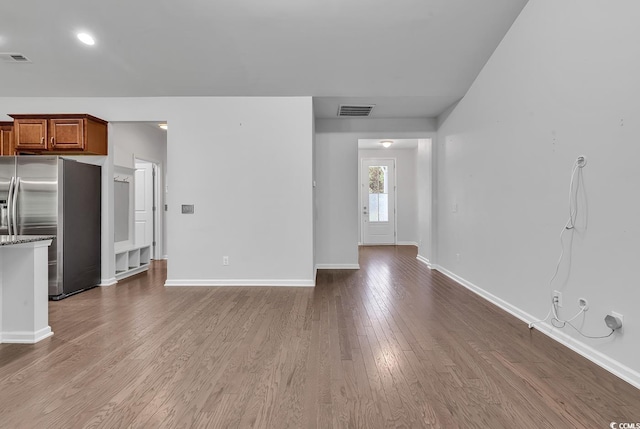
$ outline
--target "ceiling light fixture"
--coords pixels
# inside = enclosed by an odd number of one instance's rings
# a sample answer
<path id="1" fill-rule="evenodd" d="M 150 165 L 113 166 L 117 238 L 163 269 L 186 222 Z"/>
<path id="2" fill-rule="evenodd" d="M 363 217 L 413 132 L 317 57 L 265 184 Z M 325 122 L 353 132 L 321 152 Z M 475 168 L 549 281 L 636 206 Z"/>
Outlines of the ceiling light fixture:
<path id="1" fill-rule="evenodd" d="M 165 123 L 160 123 L 162 124 L 158 124 L 158 125 L 161 129 L 166 130 L 168 129 L 168 125 Z"/>
<path id="2" fill-rule="evenodd" d="M 382 146 L 385 148 L 389 148 L 393 142 L 394 141 L 387 140 L 383 140 L 385 141 L 381 141 Z"/>
<path id="3" fill-rule="evenodd" d="M 78 33 L 77 36 L 78 39 L 83 43 L 87 45 L 93 46 L 95 43 L 95 42 L 94 38 L 90 35 L 86 33 Z"/>

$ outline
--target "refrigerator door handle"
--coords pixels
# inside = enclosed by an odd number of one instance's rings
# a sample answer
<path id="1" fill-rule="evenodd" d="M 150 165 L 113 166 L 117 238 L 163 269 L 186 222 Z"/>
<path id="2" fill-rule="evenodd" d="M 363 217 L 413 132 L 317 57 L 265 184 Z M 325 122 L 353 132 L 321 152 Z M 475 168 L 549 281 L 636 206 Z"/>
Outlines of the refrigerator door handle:
<path id="1" fill-rule="evenodd" d="M 12 214 L 13 206 L 13 198 L 15 181 L 15 177 L 12 177 L 10 182 L 8 195 L 7 202 L 7 216 L 8 234 L 13 236 L 13 218 Z"/>
<path id="2" fill-rule="evenodd" d="M 12 218 L 13 224 L 14 234 L 18 235 L 18 229 L 17 208 L 17 204 L 19 192 L 20 181 L 20 177 L 16 177 L 14 188 L 13 196 L 12 211 Z"/>

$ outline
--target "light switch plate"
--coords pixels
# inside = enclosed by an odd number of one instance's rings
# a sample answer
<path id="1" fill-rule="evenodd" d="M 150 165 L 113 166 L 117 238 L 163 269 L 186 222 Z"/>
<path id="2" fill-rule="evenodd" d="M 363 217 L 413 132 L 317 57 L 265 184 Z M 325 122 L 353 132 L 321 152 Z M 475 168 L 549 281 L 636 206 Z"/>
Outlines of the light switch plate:
<path id="1" fill-rule="evenodd" d="M 182 214 L 194 214 L 194 205 L 182 205 Z"/>

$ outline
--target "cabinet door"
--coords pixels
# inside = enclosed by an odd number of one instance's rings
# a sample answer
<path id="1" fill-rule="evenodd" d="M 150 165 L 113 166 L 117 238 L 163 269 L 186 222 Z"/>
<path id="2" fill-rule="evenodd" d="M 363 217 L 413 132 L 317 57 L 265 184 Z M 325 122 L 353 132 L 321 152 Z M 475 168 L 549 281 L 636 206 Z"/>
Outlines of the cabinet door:
<path id="1" fill-rule="evenodd" d="M 51 136 L 50 141 L 50 150 L 84 150 L 84 119 L 51 119 L 49 123 Z"/>
<path id="2" fill-rule="evenodd" d="M 14 132 L 15 150 L 47 150 L 47 139 L 48 135 L 47 130 L 47 119 L 16 119 L 14 122 Z"/>
<path id="3" fill-rule="evenodd" d="M 0 125 L 0 155 L 5 156 L 14 155 L 13 144 L 13 126 L 4 126 Z"/>

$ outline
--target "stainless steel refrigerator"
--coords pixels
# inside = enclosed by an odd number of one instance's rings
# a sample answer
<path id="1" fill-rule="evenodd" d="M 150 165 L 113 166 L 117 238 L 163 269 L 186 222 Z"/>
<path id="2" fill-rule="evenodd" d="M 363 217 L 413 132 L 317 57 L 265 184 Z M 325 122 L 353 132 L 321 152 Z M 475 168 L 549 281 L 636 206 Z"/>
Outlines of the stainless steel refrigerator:
<path id="1" fill-rule="evenodd" d="M 55 156 L 36 155 L 0 157 L 0 234 L 33 235 L 56 235 L 49 249 L 49 298 L 57 300 L 98 285 L 101 278 L 101 167 Z"/>

